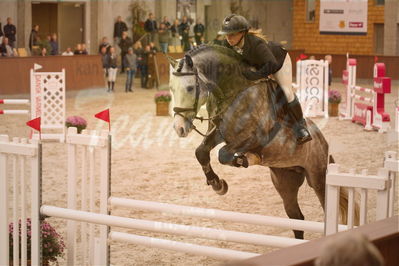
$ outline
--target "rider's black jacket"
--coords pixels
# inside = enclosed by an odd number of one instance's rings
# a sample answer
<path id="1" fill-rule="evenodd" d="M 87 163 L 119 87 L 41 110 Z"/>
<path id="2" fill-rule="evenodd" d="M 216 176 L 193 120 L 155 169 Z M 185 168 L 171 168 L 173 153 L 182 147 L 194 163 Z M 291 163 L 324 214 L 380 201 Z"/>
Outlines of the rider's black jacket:
<path id="1" fill-rule="evenodd" d="M 264 40 L 250 33 L 245 35 L 243 50 L 242 54 L 245 62 L 251 66 L 255 67 L 257 71 L 252 73 L 257 76 L 257 78 L 264 78 L 268 76 L 277 72 L 282 66 L 284 62 L 287 52 L 280 44 L 273 42 Z M 227 40 L 224 40 L 223 45 L 232 49 L 234 48 L 228 44 Z"/>

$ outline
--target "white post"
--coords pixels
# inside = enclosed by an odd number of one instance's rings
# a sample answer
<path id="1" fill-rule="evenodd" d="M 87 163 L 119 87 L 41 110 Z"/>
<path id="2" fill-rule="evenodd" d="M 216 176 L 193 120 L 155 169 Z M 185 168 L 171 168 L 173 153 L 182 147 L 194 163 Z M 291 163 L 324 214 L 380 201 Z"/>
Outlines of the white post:
<path id="1" fill-rule="evenodd" d="M 111 136 L 108 131 L 102 131 L 101 134 L 102 137 L 107 137 L 108 141 L 105 146 L 101 147 L 100 152 L 100 213 L 108 215 L 110 214 L 108 208 L 108 200 L 110 196 L 111 168 Z M 109 226 L 105 225 L 100 225 L 100 250 L 101 258 L 100 265 L 109 265 L 109 254 L 108 235 L 110 230 Z"/>
<path id="2" fill-rule="evenodd" d="M 12 170 L 13 192 L 13 228 L 14 226 L 13 235 L 13 261 L 15 265 L 19 265 L 20 264 L 19 259 L 20 258 L 19 253 L 19 228 L 17 231 L 16 229 L 18 225 L 19 216 L 18 215 L 18 201 L 20 194 L 20 190 L 17 173 L 17 164 L 18 166 L 17 159 L 17 155 L 13 155 L 9 157 L 13 158 L 12 159 Z M 13 138 L 13 142 L 16 143 L 18 142 L 18 138 Z"/>
<path id="3" fill-rule="evenodd" d="M 7 170 L 7 157 L 5 153 L 0 153 L 0 237 L 0 265 L 9 265 L 9 239 L 8 218 L 8 193 Z M 0 135 L 0 142 L 9 142 L 8 136 Z"/>
<path id="4" fill-rule="evenodd" d="M 339 171 L 339 166 L 335 164 L 329 164 L 328 167 L 326 179 L 326 197 L 325 218 L 325 235 L 333 234 L 338 232 L 339 205 L 339 200 L 340 188 L 339 186 L 331 185 L 329 183 L 329 175 L 333 174 L 337 174 Z"/>
<path id="5" fill-rule="evenodd" d="M 37 155 L 31 159 L 31 234 L 31 261 L 32 265 L 41 265 L 41 250 L 40 217 L 41 195 L 41 181 L 42 171 L 41 167 L 42 159 L 42 148 L 41 144 L 34 140 L 30 140 L 32 144 L 37 145 Z"/>
<path id="6" fill-rule="evenodd" d="M 389 173 L 390 172 L 386 169 L 382 168 L 378 170 L 378 177 L 384 180 L 386 180 L 387 184 L 387 188 L 386 186 L 385 189 L 379 190 L 377 192 L 377 198 L 376 215 L 376 219 L 377 221 L 388 217 L 389 203 L 389 196 L 390 186 L 388 177 Z"/>
<path id="7" fill-rule="evenodd" d="M 68 143 L 68 193 L 67 203 L 68 209 L 76 210 L 76 166 L 76 155 L 77 157 L 76 145 Z M 76 265 L 76 222 L 72 220 L 68 220 L 67 225 L 67 265 L 72 266 Z M 71 126 L 68 130 L 68 134 L 77 134 L 77 129 Z M 74 158 L 70 160 L 69 158 Z"/>

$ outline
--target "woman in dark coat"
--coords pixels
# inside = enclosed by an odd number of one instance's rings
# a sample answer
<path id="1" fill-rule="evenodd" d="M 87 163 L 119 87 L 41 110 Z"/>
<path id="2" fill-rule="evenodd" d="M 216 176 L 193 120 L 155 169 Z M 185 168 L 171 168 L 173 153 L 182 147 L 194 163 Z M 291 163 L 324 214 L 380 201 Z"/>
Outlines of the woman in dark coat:
<path id="1" fill-rule="evenodd" d="M 242 74 L 249 80 L 256 80 L 266 78 L 271 74 L 279 84 L 283 91 L 287 99 L 287 110 L 298 144 L 302 144 L 312 139 L 312 138 L 306 126 L 306 122 L 303 117 L 301 106 L 297 98 L 292 90 L 292 65 L 290 57 L 285 49 L 279 44 L 273 42 L 267 41 L 265 37 L 258 31 L 250 30 L 250 26 L 247 20 L 243 17 L 238 15 L 233 14 L 226 17 L 223 22 L 222 29 L 218 34 L 226 35 L 226 39 L 223 44 L 228 47 L 243 55 L 244 59 L 253 69 L 245 69 Z"/>

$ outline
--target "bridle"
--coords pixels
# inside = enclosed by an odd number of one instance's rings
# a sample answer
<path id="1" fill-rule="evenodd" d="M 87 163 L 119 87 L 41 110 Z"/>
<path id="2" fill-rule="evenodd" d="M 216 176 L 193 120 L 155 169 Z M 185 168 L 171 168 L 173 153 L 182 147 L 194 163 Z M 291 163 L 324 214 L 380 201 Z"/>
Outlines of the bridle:
<path id="1" fill-rule="evenodd" d="M 194 104 L 192 108 L 188 108 L 174 107 L 173 110 L 175 112 L 174 116 L 178 115 L 180 116 L 186 121 L 190 123 L 192 129 L 202 136 L 205 137 L 209 135 L 209 131 L 207 135 L 199 131 L 195 126 L 191 120 L 186 117 L 183 113 L 193 111 L 196 115 L 197 111 L 199 102 L 200 90 L 200 79 L 197 68 L 193 66 L 192 62 L 190 57 L 189 63 L 190 67 L 194 70 L 191 72 L 181 72 L 185 60 L 186 60 L 187 56 L 179 62 L 179 65 L 176 71 L 172 72 L 173 75 L 178 76 L 195 76 L 195 100 Z M 193 119 L 193 120 L 196 119 L 201 121 L 201 122 L 205 121 L 209 121 L 211 123 L 216 127 L 215 123 L 213 123 L 213 120 L 220 116 L 222 112 L 218 112 L 217 114 L 211 117 L 207 118 L 199 117 L 195 115 Z"/>

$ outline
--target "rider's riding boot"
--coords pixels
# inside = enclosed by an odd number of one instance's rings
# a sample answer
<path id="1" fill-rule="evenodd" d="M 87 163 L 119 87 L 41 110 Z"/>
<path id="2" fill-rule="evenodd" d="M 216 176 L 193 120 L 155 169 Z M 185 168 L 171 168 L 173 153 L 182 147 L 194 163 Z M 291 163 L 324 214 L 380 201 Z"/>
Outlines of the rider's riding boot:
<path id="1" fill-rule="evenodd" d="M 311 140 L 312 140 L 312 138 L 309 131 L 308 131 L 305 119 L 303 117 L 302 109 L 297 97 L 295 95 L 295 99 L 291 102 L 287 104 L 287 111 L 289 116 L 289 120 L 292 125 L 294 133 L 294 134 L 297 140 L 297 144 L 300 145 Z"/>

